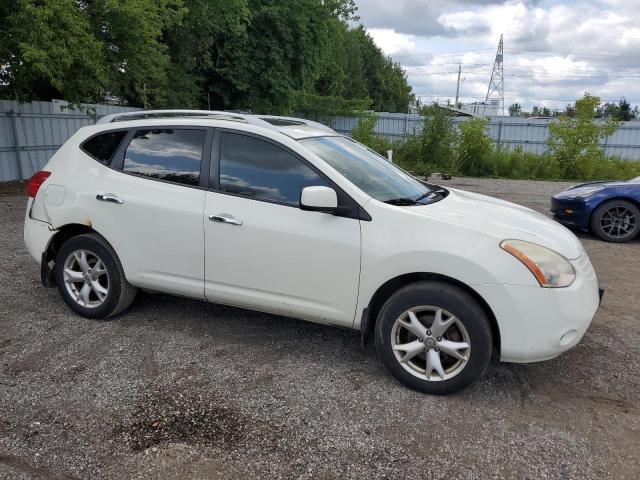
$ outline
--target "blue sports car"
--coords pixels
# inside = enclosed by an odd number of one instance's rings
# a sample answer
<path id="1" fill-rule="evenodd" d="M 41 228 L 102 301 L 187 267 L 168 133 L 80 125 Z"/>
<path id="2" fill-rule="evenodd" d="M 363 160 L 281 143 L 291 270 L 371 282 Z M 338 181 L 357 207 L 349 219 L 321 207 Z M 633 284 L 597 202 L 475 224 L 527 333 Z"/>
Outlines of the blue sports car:
<path id="1" fill-rule="evenodd" d="M 566 226 L 588 230 L 603 240 L 618 243 L 630 241 L 640 232 L 640 177 L 627 181 L 615 181 L 593 182 L 576 185 L 553 196 L 551 206 L 551 210 L 556 220 Z"/>

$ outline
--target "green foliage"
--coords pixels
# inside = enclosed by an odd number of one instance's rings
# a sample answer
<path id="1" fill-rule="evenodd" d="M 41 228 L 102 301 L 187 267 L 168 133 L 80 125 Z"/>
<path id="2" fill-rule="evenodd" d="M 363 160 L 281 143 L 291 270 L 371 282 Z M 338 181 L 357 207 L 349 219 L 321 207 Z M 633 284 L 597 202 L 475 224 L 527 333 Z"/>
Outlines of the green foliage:
<path id="1" fill-rule="evenodd" d="M 438 170 L 438 166 L 428 162 L 425 158 L 424 154 L 423 137 L 419 134 L 414 134 L 408 136 L 405 142 L 395 145 L 393 157 L 393 161 L 402 168 L 416 175 L 427 177 Z"/>
<path id="2" fill-rule="evenodd" d="M 463 172 L 467 175 L 476 176 L 492 175 L 494 171 L 494 166 L 492 153 L 493 149 L 490 137 L 486 134 L 486 127 L 489 120 L 482 118 L 474 118 L 459 124 L 460 136 L 457 146 L 457 167 L 459 171 Z"/>
<path id="3" fill-rule="evenodd" d="M 358 123 L 352 132 L 352 138 L 361 143 L 367 146 L 381 155 L 387 157 L 387 150 L 393 150 L 393 143 L 383 137 L 376 134 L 375 129 L 377 121 L 377 116 L 370 114 L 372 115 L 364 115 L 360 118 Z"/>
<path id="4" fill-rule="evenodd" d="M 522 107 L 519 103 L 515 103 L 511 105 L 510 105 L 508 109 L 509 116 L 523 116 L 523 111 Z"/>
<path id="5" fill-rule="evenodd" d="M 607 102 L 597 109 L 597 117 L 613 118 L 614 120 L 625 121 L 629 121 L 635 118 L 636 116 L 629 103 L 623 97 L 617 104 Z"/>
<path id="6" fill-rule="evenodd" d="M 368 146 L 386 157 L 387 150 L 394 150 L 393 161 L 405 169 L 417 175 L 427 175 L 437 170 L 448 172 L 454 171 L 456 157 L 455 146 L 457 139 L 457 134 L 450 115 L 446 110 L 433 105 L 424 109 L 424 125 L 420 133 L 407 135 L 406 139 L 401 142 L 392 142 L 375 134 L 375 129 L 377 118 L 373 115 L 362 117 L 352 134 L 355 139 Z"/>
<path id="7" fill-rule="evenodd" d="M 0 4 L 0 95 L 23 100 L 45 100 L 63 98 L 73 103 L 101 101 L 108 95 L 116 96 L 130 104 L 148 107 L 184 107 L 250 110 L 254 112 L 289 114 L 298 108 L 322 115 L 360 108 L 391 111 L 406 111 L 411 93 L 404 70 L 383 54 L 363 27 L 353 25 L 357 20 L 354 0 L 16 0 Z"/>
<path id="8" fill-rule="evenodd" d="M 406 141 L 395 144 L 375 134 L 376 116 L 363 117 L 353 132 L 354 138 L 386 156 L 386 150 L 394 149 L 394 162 L 413 174 L 427 176 L 436 171 L 468 176 L 486 176 L 517 179 L 552 180 L 592 180 L 629 179 L 640 175 L 640 163 L 614 158 L 605 158 L 600 150 L 580 142 L 593 142 L 594 137 L 600 139 L 614 132 L 615 122 L 594 125 L 589 114 L 595 110 L 596 101 L 590 96 L 585 102 L 577 101 L 575 123 L 580 130 L 588 133 L 577 137 L 572 131 L 568 137 L 579 145 L 578 151 L 579 161 L 573 166 L 576 170 L 567 169 L 566 150 L 560 150 L 560 155 L 551 151 L 541 155 L 524 151 L 520 146 L 511 151 L 493 145 L 486 131 L 487 119 L 473 119 L 461 122 L 456 133 L 450 117 L 438 118 L 438 111 L 434 109 L 425 109 L 425 125 L 420 133 L 407 136 Z M 594 134 L 594 127 L 598 135 Z"/>
<path id="9" fill-rule="evenodd" d="M 389 150 L 393 151 L 393 162 L 408 171 L 415 175 L 428 176 L 436 170 L 436 166 L 423 161 L 422 156 L 422 140 L 420 136 L 416 135 L 409 135 L 404 142 L 393 142 L 384 137 L 380 136 L 375 133 L 377 118 L 374 114 L 361 116 L 357 125 L 352 131 L 351 136 L 357 141 L 367 146 L 386 158 Z"/>
<path id="10" fill-rule="evenodd" d="M 559 179 L 561 178 L 559 165 L 555 157 L 548 155 L 541 155 L 530 152 L 526 152 L 519 146 L 512 151 L 496 149 L 492 152 L 492 159 L 490 162 L 494 168 L 493 176 L 502 178 L 525 179 Z"/>
<path id="11" fill-rule="evenodd" d="M 557 159 L 562 166 L 562 178 L 579 178 L 584 177 L 591 178 L 604 158 L 604 154 L 599 144 L 600 141 L 614 133 L 619 127 L 619 123 L 611 119 L 600 122 L 594 122 L 597 109 L 600 104 L 600 99 L 587 93 L 575 103 L 575 117 L 562 117 L 556 122 L 549 125 L 550 137 L 549 142 L 551 154 Z"/>
<path id="12" fill-rule="evenodd" d="M 455 168 L 456 154 L 456 145 L 458 141 L 458 134 L 453 124 L 451 112 L 434 104 L 421 110 L 424 117 L 423 128 L 420 135 L 421 148 L 419 157 L 422 164 L 423 163 L 437 166 L 447 172 L 451 171 Z"/>
<path id="13" fill-rule="evenodd" d="M 106 66 L 106 53 L 93 34 L 90 19 L 77 8 L 73 0 L 51 0 L 39 1 L 20 0 L 16 2 L 3 2 L 0 8 L 0 79 L 0 87 L 8 98 L 17 97 L 21 100 L 48 98 L 56 95 L 72 102 L 98 99 L 108 82 L 108 70 Z"/>
<path id="14" fill-rule="evenodd" d="M 301 114 L 303 117 L 320 121 L 325 120 L 328 124 L 330 117 L 337 115 L 359 115 L 359 112 L 368 110 L 372 103 L 369 98 L 359 99 L 348 99 L 337 96 L 323 96 L 307 93 L 297 92 L 293 99 L 294 111 Z"/>

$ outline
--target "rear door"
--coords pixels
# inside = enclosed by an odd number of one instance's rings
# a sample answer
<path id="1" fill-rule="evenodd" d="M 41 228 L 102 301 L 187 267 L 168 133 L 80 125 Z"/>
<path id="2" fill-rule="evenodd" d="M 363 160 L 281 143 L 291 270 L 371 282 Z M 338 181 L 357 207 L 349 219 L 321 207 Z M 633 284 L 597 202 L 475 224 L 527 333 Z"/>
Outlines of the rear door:
<path id="1" fill-rule="evenodd" d="M 128 280 L 136 286 L 204 299 L 204 250 L 203 209 L 206 192 L 210 154 L 212 130 L 195 126 L 155 126 L 130 130 L 107 168 L 94 169 L 93 184 L 87 193 L 85 201 L 91 202 L 91 218 L 86 220 L 112 244 L 120 258 Z"/>
<path id="2" fill-rule="evenodd" d="M 217 131 L 212 164 L 212 189 L 207 193 L 205 207 L 205 289 L 207 299 L 300 318 L 348 326 L 352 325 L 357 299 L 360 268 L 360 224 L 358 218 L 348 218 L 324 213 L 300 210 L 299 198 L 303 187 L 315 185 L 337 187 L 296 153 L 269 139 L 236 131 Z M 347 203 L 344 192 L 339 191 L 340 200 Z"/>

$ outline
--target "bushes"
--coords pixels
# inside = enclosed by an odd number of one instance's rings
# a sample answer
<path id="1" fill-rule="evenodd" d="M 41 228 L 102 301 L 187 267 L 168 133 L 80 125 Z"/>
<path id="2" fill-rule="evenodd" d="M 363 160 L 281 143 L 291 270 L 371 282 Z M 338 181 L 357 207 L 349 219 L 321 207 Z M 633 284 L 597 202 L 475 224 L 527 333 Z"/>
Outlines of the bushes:
<path id="1" fill-rule="evenodd" d="M 602 131 L 609 132 L 611 127 L 604 130 L 589 130 L 590 145 L 581 149 L 570 141 L 562 142 L 562 135 L 569 139 L 576 138 L 568 122 L 552 140 L 557 147 L 552 143 L 549 153 L 539 154 L 524 151 L 520 146 L 511 151 L 493 145 L 486 131 L 487 119 L 472 119 L 460 123 L 457 132 L 448 113 L 441 114 L 442 109 L 425 109 L 425 126 L 420 133 L 411 135 L 403 142 L 392 142 L 375 134 L 376 116 L 370 115 L 362 118 L 352 133 L 354 138 L 386 157 L 387 150 L 394 150 L 394 163 L 417 175 L 427 176 L 435 171 L 467 176 L 484 176 L 517 179 L 554 180 L 592 180 L 629 179 L 640 175 L 640 162 L 627 161 L 617 158 L 605 158 L 600 147 L 593 147 L 593 139 L 601 138 Z M 584 121 L 574 126 L 582 131 L 591 128 Z M 569 161 L 569 150 L 575 152 Z"/>
<path id="2" fill-rule="evenodd" d="M 385 138 L 376 134 L 375 129 L 377 121 L 377 116 L 369 114 L 361 116 L 358 123 L 351 133 L 352 138 L 361 143 L 367 146 L 381 155 L 387 158 L 387 150 L 394 150 L 394 144 Z"/>
<path id="3" fill-rule="evenodd" d="M 556 122 L 549 125 L 550 135 L 549 143 L 551 154 L 558 159 L 562 167 L 562 175 L 567 178 L 592 178 L 600 173 L 600 169 L 604 166 L 605 158 L 599 142 L 614 133 L 619 128 L 620 123 L 611 119 L 601 122 L 594 121 L 600 102 L 599 98 L 586 93 L 582 99 L 576 101 L 574 117 L 563 116 Z"/>
<path id="4" fill-rule="evenodd" d="M 422 136 L 417 135 L 409 135 L 404 143 L 397 143 L 392 160 L 402 168 L 417 175 L 424 176 L 430 176 L 433 172 L 438 170 L 438 166 L 425 160 L 423 156 L 424 149 Z"/>
<path id="5" fill-rule="evenodd" d="M 438 166 L 445 170 L 450 171 L 454 169 L 456 156 L 455 148 L 459 138 L 453 123 L 451 113 L 447 110 L 435 105 L 423 109 L 424 123 L 422 133 L 417 136 L 420 143 L 420 149 L 417 157 L 421 162 Z"/>
<path id="6" fill-rule="evenodd" d="M 495 159 L 492 153 L 494 153 L 490 137 L 486 133 L 486 128 L 488 121 L 485 119 L 475 118 L 459 124 L 460 137 L 457 147 L 457 170 L 469 176 L 486 176 L 494 174 L 495 170 Z"/>

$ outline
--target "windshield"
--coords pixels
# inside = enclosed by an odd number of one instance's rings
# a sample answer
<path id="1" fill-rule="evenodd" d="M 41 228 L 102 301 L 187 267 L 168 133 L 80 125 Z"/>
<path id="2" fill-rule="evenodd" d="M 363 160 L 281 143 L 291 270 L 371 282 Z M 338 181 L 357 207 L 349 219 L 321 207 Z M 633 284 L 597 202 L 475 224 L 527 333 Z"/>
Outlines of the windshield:
<path id="1" fill-rule="evenodd" d="M 364 146 L 346 137 L 315 137 L 300 140 L 304 145 L 334 168 L 350 181 L 367 194 L 379 201 L 399 205 L 412 205 L 432 203 L 445 197 L 448 191 L 433 185 L 425 185 L 394 165 L 386 159 Z"/>

